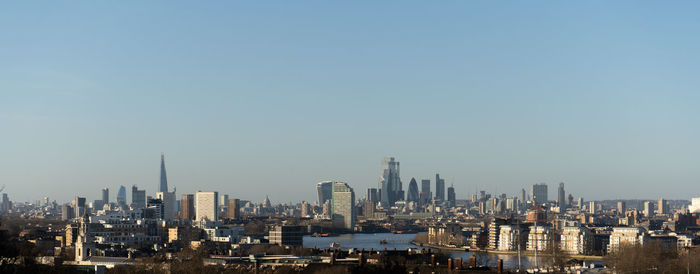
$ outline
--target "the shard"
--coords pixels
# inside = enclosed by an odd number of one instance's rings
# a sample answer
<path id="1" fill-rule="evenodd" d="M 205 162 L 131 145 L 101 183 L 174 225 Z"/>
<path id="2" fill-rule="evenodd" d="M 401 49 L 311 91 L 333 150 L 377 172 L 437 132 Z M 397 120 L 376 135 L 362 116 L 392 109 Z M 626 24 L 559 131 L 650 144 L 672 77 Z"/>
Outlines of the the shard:
<path id="1" fill-rule="evenodd" d="M 160 185 L 159 192 L 168 192 L 168 188 L 167 181 L 165 166 L 164 161 L 164 154 L 161 154 L 161 168 L 160 181 Z"/>

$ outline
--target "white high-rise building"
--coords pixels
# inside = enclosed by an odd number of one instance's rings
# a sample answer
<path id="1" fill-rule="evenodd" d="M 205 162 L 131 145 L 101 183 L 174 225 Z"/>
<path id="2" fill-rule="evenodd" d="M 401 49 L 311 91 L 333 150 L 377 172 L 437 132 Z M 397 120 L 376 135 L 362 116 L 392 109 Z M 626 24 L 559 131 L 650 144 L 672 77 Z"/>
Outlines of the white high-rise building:
<path id="1" fill-rule="evenodd" d="M 175 211 L 176 203 L 175 192 L 157 192 L 156 194 L 156 198 L 161 200 L 162 201 L 163 209 L 163 219 L 164 219 L 169 221 L 175 219 L 175 217 L 176 209 Z"/>
<path id="2" fill-rule="evenodd" d="M 198 221 L 206 220 L 213 221 L 218 221 L 218 203 L 219 199 L 218 196 L 218 192 L 200 192 L 202 191 L 196 193 L 196 207 L 195 205 L 196 219 Z"/>
<path id="3" fill-rule="evenodd" d="M 331 208 L 332 219 L 336 221 L 342 221 L 344 228 L 352 230 L 355 224 L 355 210 L 354 206 L 355 202 L 354 191 L 347 183 L 336 182 L 333 184 L 333 188 Z"/>
<path id="4" fill-rule="evenodd" d="M 700 213 L 700 198 L 692 198 L 691 203 L 691 204 L 689 207 L 689 212 L 692 213 Z"/>

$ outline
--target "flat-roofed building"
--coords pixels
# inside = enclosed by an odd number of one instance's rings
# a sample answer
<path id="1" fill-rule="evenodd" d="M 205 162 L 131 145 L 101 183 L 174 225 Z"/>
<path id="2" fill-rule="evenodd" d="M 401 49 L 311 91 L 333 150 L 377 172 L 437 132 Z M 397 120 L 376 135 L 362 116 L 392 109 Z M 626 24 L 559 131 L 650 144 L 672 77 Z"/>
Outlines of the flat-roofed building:
<path id="1" fill-rule="evenodd" d="M 218 221 L 218 192 L 200 192 L 202 191 L 196 193 L 196 221 L 208 220 L 213 222 Z"/>
<path id="2" fill-rule="evenodd" d="M 540 251 L 544 251 L 549 249 L 551 243 L 552 231 L 551 227 L 545 226 L 531 226 L 528 236 L 527 250 L 533 251 L 535 250 Z"/>
<path id="3" fill-rule="evenodd" d="M 270 244 L 274 244 L 286 246 L 303 246 L 303 238 L 304 226 L 295 226 L 279 225 L 272 228 L 269 232 L 269 240 Z"/>
<path id="4" fill-rule="evenodd" d="M 618 251 L 621 246 L 628 246 L 643 245 L 646 239 L 646 236 L 643 229 L 639 227 L 615 227 L 610 235 L 610 240 L 608 246 L 608 252 L 610 253 Z"/>
<path id="5" fill-rule="evenodd" d="M 570 254 L 585 255 L 591 254 L 593 251 L 593 239 L 590 232 L 587 228 L 581 227 L 565 227 L 561 230 L 560 239 L 560 248 L 562 252 Z"/>
<path id="6" fill-rule="evenodd" d="M 236 198 L 229 198 L 228 207 L 229 207 L 227 212 L 228 216 L 227 215 L 228 219 L 238 220 L 241 216 L 240 211 L 240 200 Z"/>
<path id="7" fill-rule="evenodd" d="M 500 225 L 500 235 L 498 239 L 498 250 L 503 251 L 513 251 L 518 250 L 519 246 L 523 243 L 523 240 L 527 239 L 527 233 L 523 233 L 516 225 Z"/>
<path id="8" fill-rule="evenodd" d="M 180 204 L 181 202 L 180 211 L 180 218 L 184 220 L 188 219 L 189 220 L 194 220 L 195 218 L 195 213 L 194 194 L 182 194 L 181 199 Z"/>

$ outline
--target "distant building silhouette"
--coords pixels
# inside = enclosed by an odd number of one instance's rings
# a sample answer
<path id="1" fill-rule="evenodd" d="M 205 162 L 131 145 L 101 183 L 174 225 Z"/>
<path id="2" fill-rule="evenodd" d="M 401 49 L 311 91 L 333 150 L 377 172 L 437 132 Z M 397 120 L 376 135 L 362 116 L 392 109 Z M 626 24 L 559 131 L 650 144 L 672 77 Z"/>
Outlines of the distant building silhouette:
<path id="1" fill-rule="evenodd" d="M 164 154 L 161 154 L 161 166 L 160 181 L 159 192 L 168 192 L 168 188 L 166 172 L 164 161 Z"/>
<path id="2" fill-rule="evenodd" d="M 240 219 L 240 200 L 235 198 L 229 198 L 229 200 L 228 204 L 229 208 L 227 212 L 228 214 L 227 218 L 236 220 Z"/>
<path id="3" fill-rule="evenodd" d="M 412 178 L 410 182 L 406 199 L 408 201 L 418 202 L 419 200 L 419 195 L 418 186 L 416 181 L 415 178 Z"/>
<path id="4" fill-rule="evenodd" d="M 532 202 L 533 200 L 536 205 L 541 205 L 547 202 L 548 202 L 548 192 L 547 185 L 543 183 L 541 184 L 536 184 L 532 185 L 530 193 L 531 193 L 532 197 L 531 196 Z"/>
<path id="5" fill-rule="evenodd" d="M 117 196 L 117 203 L 120 207 L 125 208 L 127 207 L 127 198 L 126 189 L 123 185 L 121 186 L 120 187 Z"/>
<path id="6" fill-rule="evenodd" d="M 444 179 L 441 179 L 439 175 L 440 174 L 436 174 L 436 186 L 435 199 L 438 200 L 444 201 L 445 199 L 445 184 Z"/>
<path id="7" fill-rule="evenodd" d="M 180 217 L 181 219 L 185 219 L 194 220 L 196 216 L 195 211 L 194 194 L 182 194 L 181 199 L 180 213 Z"/>
<path id="8" fill-rule="evenodd" d="M 456 195 L 455 190 L 453 186 L 449 186 L 447 192 L 447 199 L 449 206 L 454 207 L 456 204 Z"/>
<path id="9" fill-rule="evenodd" d="M 343 223 L 343 227 L 346 229 L 353 230 L 355 223 L 356 211 L 354 206 L 355 202 L 355 197 L 353 189 L 348 184 L 340 182 L 335 182 L 333 185 L 333 194 L 331 206 L 331 213 L 333 221 L 339 221 Z"/>
<path id="10" fill-rule="evenodd" d="M 175 192 L 157 192 L 156 194 L 156 198 L 161 200 L 162 201 L 163 209 L 163 219 L 170 221 L 174 220 L 175 218 L 176 204 Z"/>
<path id="11" fill-rule="evenodd" d="M 146 208 L 146 197 L 145 190 L 139 190 L 137 186 L 133 184 L 132 189 L 132 200 L 131 207 L 134 209 Z"/>
<path id="12" fill-rule="evenodd" d="M 109 204 L 109 188 L 103 188 L 102 191 L 102 200 L 103 204 Z"/>
<path id="13" fill-rule="evenodd" d="M 565 201 L 566 197 L 564 186 L 564 184 L 563 182 L 559 184 L 558 190 L 557 203 L 560 209 L 560 212 L 565 212 L 567 205 Z"/>
<path id="14" fill-rule="evenodd" d="M 195 208 L 197 221 L 207 220 L 212 221 L 218 221 L 218 192 L 202 192 L 200 191 L 196 193 L 195 201 L 196 205 Z"/>
<path id="15" fill-rule="evenodd" d="M 371 202 L 377 204 L 375 203 L 379 202 L 379 196 L 377 188 L 368 188 L 367 193 L 366 199 Z"/>
<path id="16" fill-rule="evenodd" d="M 331 200 L 332 196 L 333 188 L 333 181 L 324 181 L 317 183 L 316 187 L 318 192 L 318 201 L 319 205 L 323 205 L 326 201 Z"/>
<path id="17" fill-rule="evenodd" d="M 399 162 L 395 161 L 395 157 L 385 157 L 382 162 L 382 175 L 380 178 L 380 197 L 381 203 L 383 207 L 389 207 L 393 205 L 396 201 L 403 200 L 403 195 L 402 184 L 400 179 L 400 175 Z"/>
<path id="18" fill-rule="evenodd" d="M 432 199 L 432 194 L 430 184 L 430 180 L 428 179 L 424 179 L 422 180 L 421 181 L 421 190 L 419 194 L 420 201 L 422 205 L 426 205 L 430 203 Z"/>

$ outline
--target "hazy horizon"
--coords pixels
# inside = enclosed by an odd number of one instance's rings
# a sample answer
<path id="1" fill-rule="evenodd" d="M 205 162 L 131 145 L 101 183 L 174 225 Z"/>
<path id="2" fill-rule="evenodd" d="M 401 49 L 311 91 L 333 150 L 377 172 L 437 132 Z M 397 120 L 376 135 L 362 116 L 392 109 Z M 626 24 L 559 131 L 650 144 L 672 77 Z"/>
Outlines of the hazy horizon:
<path id="1" fill-rule="evenodd" d="M 360 199 L 369 187 L 377 187 L 383 157 L 392 156 L 400 162 L 404 190 L 412 177 L 434 181 L 435 172 L 455 187 L 458 199 L 464 199 L 479 190 L 512 196 L 536 183 L 548 183 L 550 199 L 563 181 L 567 192 L 587 200 L 620 199 L 687 199 L 700 196 L 696 186 L 700 179 L 700 99 L 698 69 L 700 60 L 696 1 L 678 5 L 648 1 L 592 2 L 461 2 L 429 3 L 412 1 L 333 3 L 321 1 L 302 2 L 204 3 L 178 2 L 85 3 L 44 1 L 6 3 L 0 11 L 0 33 L 0 142 L 0 183 L 13 201 L 35 201 L 45 196 L 63 202 L 78 195 L 97 200 L 103 187 L 110 187 L 110 199 L 114 200 L 119 186 L 137 185 L 153 196 L 159 183 L 160 153 L 164 152 L 170 188 L 177 187 L 177 196 L 199 190 L 216 191 L 246 200 L 261 201 L 268 195 L 273 202 L 316 201 L 315 183 L 326 179 L 348 182 Z"/>

